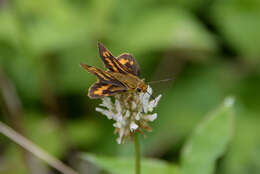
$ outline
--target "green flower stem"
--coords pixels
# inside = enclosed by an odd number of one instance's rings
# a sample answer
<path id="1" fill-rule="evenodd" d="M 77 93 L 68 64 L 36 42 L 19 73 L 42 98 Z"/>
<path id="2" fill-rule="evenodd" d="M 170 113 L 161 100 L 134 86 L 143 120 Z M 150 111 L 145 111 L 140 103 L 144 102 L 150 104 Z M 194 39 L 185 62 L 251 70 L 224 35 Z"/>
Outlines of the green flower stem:
<path id="1" fill-rule="evenodd" d="M 136 168 L 136 172 L 134 173 L 139 174 L 141 173 L 140 162 L 141 162 L 140 159 L 140 146 L 139 141 L 138 134 L 136 134 L 134 139 L 135 143 L 135 147 L 136 157 L 136 164 L 135 162 Z"/>

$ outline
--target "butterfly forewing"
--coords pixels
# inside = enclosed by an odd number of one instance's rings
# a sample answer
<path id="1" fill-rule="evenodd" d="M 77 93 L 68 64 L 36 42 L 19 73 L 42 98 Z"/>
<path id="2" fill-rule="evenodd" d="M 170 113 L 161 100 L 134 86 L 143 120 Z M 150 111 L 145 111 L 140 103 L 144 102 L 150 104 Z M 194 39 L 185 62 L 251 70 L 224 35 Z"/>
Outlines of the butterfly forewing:
<path id="1" fill-rule="evenodd" d="M 137 63 L 135 59 L 131 54 L 127 53 L 125 53 L 121 54 L 121 55 L 117 57 L 117 59 L 121 64 L 125 66 L 130 70 L 132 74 L 139 77 L 140 73 L 140 69 L 138 64 Z"/>
<path id="2" fill-rule="evenodd" d="M 108 51 L 102 44 L 98 43 L 98 45 L 100 56 L 102 59 L 107 69 L 108 68 L 110 71 L 115 72 L 116 72 L 124 74 L 130 73 L 127 67 L 123 65 Z"/>
<path id="3" fill-rule="evenodd" d="M 99 69 L 95 67 L 91 66 L 81 63 L 81 66 L 85 69 L 92 74 L 96 75 L 100 81 L 106 84 L 112 84 L 118 86 L 123 86 L 123 84 L 119 81 L 115 79 L 112 75 L 105 71 Z"/>

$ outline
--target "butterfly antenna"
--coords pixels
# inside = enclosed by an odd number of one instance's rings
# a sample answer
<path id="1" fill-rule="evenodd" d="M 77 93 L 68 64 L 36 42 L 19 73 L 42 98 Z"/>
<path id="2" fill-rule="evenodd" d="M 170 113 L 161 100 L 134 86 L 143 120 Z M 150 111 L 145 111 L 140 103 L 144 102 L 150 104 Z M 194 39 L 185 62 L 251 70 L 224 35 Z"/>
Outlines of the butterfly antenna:
<path id="1" fill-rule="evenodd" d="M 156 83 L 165 82 L 173 80 L 173 78 L 170 78 L 161 80 L 155 81 L 146 82 L 149 84 Z"/>
<path id="2" fill-rule="evenodd" d="M 151 97 L 154 101 L 155 99 L 152 95 L 152 94 L 147 91 L 146 91 Z M 144 113 L 144 108 L 142 106 L 142 110 Z"/>
<path id="3" fill-rule="evenodd" d="M 151 97 L 151 98 L 155 100 L 155 99 L 152 95 L 152 94 L 147 91 L 147 92 Z"/>

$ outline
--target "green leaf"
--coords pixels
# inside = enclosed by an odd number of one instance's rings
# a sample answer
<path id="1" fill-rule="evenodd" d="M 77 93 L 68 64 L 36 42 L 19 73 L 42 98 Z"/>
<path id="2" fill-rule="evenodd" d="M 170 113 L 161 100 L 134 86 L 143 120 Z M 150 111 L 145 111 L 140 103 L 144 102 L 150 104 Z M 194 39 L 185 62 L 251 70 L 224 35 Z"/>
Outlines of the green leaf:
<path id="1" fill-rule="evenodd" d="M 259 159 L 260 154 L 260 150 L 259 146 L 260 142 L 260 135 L 256 133 L 251 132 L 260 132 L 259 122 L 260 122 L 259 114 L 260 112 L 255 110 L 249 109 L 245 106 L 244 101 L 242 102 L 238 100 L 236 103 L 236 130 L 229 148 L 230 149 L 221 164 L 222 168 L 221 173 L 232 174 L 242 174 L 246 173 L 255 174 L 260 174 L 260 157 Z"/>
<path id="2" fill-rule="evenodd" d="M 96 165 L 101 168 L 110 173 L 117 174 L 133 174 L 135 170 L 135 164 L 134 166 L 135 160 L 132 158 L 121 158 L 111 157 L 97 156 L 90 154 L 82 154 L 82 159 L 86 160 Z M 174 165 L 169 164 L 163 161 L 152 159 L 142 159 L 141 164 L 141 173 L 144 174 L 159 174 L 157 173 L 164 174 L 177 174 L 179 173 L 178 168 Z"/>
<path id="3" fill-rule="evenodd" d="M 214 172 L 215 164 L 216 160 L 223 154 L 230 140 L 233 130 L 233 126 L 234 118 L 232 110 L 232 105 L 235 99 L 228 97 L 230 98 L 226 98 L 224 104 L 218 109 L 214 112 L 207 116 L 205 120 L 203 120 L 195 130 L 186 144 L 182 152 L 181 157 L 181 163 L 182 161 L 181 168 L 183 174 L 211 174 Z"/>
<path id="4" fill-rule="evenodd" d="M 81 120 L 73 120 L 66 124 L 66 133 L 70 138 L 70 143 L 75 146 L 85 147 L 89 147 L 89 146 L 94 144 L 95 143 L 100 139 L 101 135 L 102 128 L 101 127 L 99 124 L 91 120 L 83 119 L 79 119 Z"/>
<path id="5" fill-rule="evenodd" d="M 61 128 L 57 122 L 51 117 L 47 117 L 44 115 L 40 113 L 33 112 L 29 113 L 30 112 L 26 113 L 25 126 L 27 135 L 30 140 L 38 145 L 49 153 L 57 157 L 61 157 L 65 152 L 67 147 L 64 144 L 63 134 Z"/>
<path id="6" fill-rule="evenodd" d="M 142 152 L 150 156 L 158 155 L 162 155 L 173 149 L 179 148 L 179 146 L 190 133 L 193 129 L 207 113 L 215 108 L 221 103 L 227 94 L 234 93 L 234 90 L 230 88 L 231 84 L 235 86 L 239 83 L 234 79 L 237 75 L 230 66 L 215 61 L 211 64 L 208 64 L 204 66 L 199 65 L 187 66 L 180 76 L 176 77 L 176 81 L 172 87 L 165 90 L 160 89 L 163 84 L 154 87 L 153 90 L 156 93 L 162 93 L 163 97 L 159 103 L 157 110 L 158 110 L 158 119 L 154 121 L 151 125 L 153 129 L 153 132 L 148 134 L 147 138 L 145 139 Z M 215 79 L 221 80 L 217 84 Z M 165 71 L 162 68 L 161 71 Z"/>
<path id="7" fill-rule="evenodd" d="M 185 49 L 202 50 L 206 51 L 213 52 L 217 50 L 217 45 L 214 36 L 210 34 L 204 26 L 191 14 L 185 11 L 174 8 L 167 9 L 163 8 L 154 11 L 150 11 L 141 13 L 138 18 L 136 18 L 128 23 L 117 28 L 117 32 L 113 33 L 116 35 L 110 35 L 114 38 L 120 38 L 117 45 L 123 44 L 127 49 L 131 50 L 136 53 L 141 52 L 147 52 L 148 49 L 154 50 L 173 49 L 171 48 L 180 49 Z M 129 30 L 129 26 L 131 26 L 135 29 Z"/>
<path id="8" fill-rule="evenodd" d="M 200 11 L 207 7 L 208 7 L 209 1 L 205 0 L 176 0 L 175 3 L 189 10 L 196 11 Z"/>
<path id="9" fill-rule="evenodd" d="M 224 39 L 228 42 L 229 46 L 235 50 L 241 57 L 243 59 L 250 63 L 259 62 L 259 57 L 260 51 L 259 47 L 260 41 L 260 32 L 259 34 L 260 26 L 260 5 L 259 1 L 253 0 L 241 0 L 237 1 L 231 0 L 225 1 L 214 1 L 213 5 L 211 10 L 213 18 L 212 22 L 214 22 L 217 28 L 224 37 Z"/>
<path id="10" fill-rule="evenodd" d="M 13 3 L 13 7 L 9 8 L 5 8 L 3 12 L 0 13 L 0 25 L 3 26 L 0 30 L 0 36 L 16 43 L 17 41 L 20 42 L 20 39 L 26 39 L 26 43 L 28 43 L 30 48 L 34 50 L 38 53 L 43 53 L 59 49 L 67 48 L 79 43 L 89 34 L 89 25 L 87 18 L 88 18 L 87 9 L 86 12 L 80 12 L 72 8 L 70 4 L 62 0 L 58 0 L 54 2 L 47 0 L 39 0 L 37 1 L 29 0 L 21 4 L 20 0 Z"/>
<path id="11" fill-rule="evenodd" d="M 16 144 L 10 144 L 1 156 L 1 158 L 6 159 L 4 160 L 6 161 L 1 163 L 1 167 L 0 174 L 6 174 L 4 173 L 13 174 L 27 174 L 28 172 L 28 168 L 26 168 L 24 159 L 21 155 L 21 153 L 17 148 Z M 15 164 L 15 168 L 14 166 L 13 164 Z M 2 134 L 0 135 L 1 137 L 2 135 Z M 3 143 L 2 141 L 1 143 Z"/>

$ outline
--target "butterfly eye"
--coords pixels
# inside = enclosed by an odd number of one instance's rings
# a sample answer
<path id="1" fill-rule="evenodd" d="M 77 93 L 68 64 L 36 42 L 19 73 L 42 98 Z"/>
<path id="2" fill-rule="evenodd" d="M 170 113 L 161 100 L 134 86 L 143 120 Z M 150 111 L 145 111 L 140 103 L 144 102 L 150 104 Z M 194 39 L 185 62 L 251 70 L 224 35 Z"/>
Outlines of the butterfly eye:
<path id="1" fill-rule="evenodd" d="M 139 88 L 135 89 L 138 91 L 136 92 L 141 92 L 141 89 Z"/>

